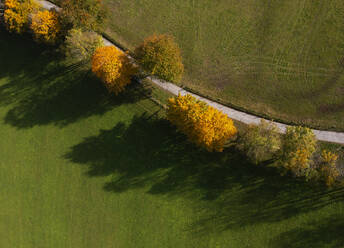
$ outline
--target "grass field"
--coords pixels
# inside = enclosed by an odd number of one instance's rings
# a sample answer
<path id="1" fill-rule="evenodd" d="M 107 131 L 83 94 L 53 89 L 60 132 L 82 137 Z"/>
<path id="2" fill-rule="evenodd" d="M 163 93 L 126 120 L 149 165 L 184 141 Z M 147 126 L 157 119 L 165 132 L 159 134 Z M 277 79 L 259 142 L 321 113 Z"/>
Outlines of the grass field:
<path id="1" fill-rule="evenodd" d="M 344 34 L 344 2 L 340 0 L 327 1 L 295 0 L 282 1 L 270 0 L 249 1 L 225 0 L 212 1 L 208 0 L 133 0 L 129 1 L 105 0 L 111 13 L 106 32 L 110 37 L 132 51 L 144 38 L 154 33 L 168 33 L 174 35 L 182 50 L 186 71 L 182 84 L 197 92 L 253 113 L 290 123 L 305 124 L 314 128 L 340 130 L 344 132 L 344 78 L 343 74 Z"/>
<path id="2" fill-rule="evenodd" d="M 344 189 L 327 190 L 277 175 L 274 169 L 250 165 L 238 152 L 230 148 L 220 154 L 208 154 L 187 143 L 184 138 L 158 116 L 163 116 L 162 109 L 142 95 L 147 89 L 136 86 L 129 88 L 127 93 L 117 98 L 110 97 L 101 85 L 88 73 L 75 66 L 66 66 L 55 53 L 22 38 L 18 39 L 0 31 L 0 247 L 7 248 L 59 248 L 113 247 L 118 248 L 172 248 L 287 247 L 344 247 Z M 155 90 L 154 95 L 159 97 L 160 93 Z"/>

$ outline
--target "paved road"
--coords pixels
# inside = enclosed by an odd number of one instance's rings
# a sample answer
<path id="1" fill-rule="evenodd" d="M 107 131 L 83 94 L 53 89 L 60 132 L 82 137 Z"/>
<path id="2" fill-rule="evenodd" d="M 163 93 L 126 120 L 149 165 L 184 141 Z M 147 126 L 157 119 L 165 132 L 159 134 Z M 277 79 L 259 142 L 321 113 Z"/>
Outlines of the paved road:
<path id="1" fill-rule="evenodd" d="M 217 109 L 226 114 L 231 118 L 238 121 L 242 122 L 246 124 L 257 124 L 260 122 L 261 118 L 231 108 L 212 101 L 202 97 L 189 92 L 179 87 L 174 84 L 150 77 L 149 79 L 158 86 L 175 95 L 181 94 L 182 95 L 190 94 L 198 99 L 203 101 Z M 336 143 L 344 144 L 344 132 L 325 131 L 317 130 L 313 129 L 313 131 L 316 136 L 318 140 Z M 60 11 L 60 8 L 53 4 L 47 1 L 43 0 L 37 0 L 44 8 L 48 9 L 55 8 Z M 287 125 L 282 123 L 275 122 L 282 134 L 285 132 Z M 104 44 L 107 45 L 116 46 L 108 40 L 104 38 Z"/>

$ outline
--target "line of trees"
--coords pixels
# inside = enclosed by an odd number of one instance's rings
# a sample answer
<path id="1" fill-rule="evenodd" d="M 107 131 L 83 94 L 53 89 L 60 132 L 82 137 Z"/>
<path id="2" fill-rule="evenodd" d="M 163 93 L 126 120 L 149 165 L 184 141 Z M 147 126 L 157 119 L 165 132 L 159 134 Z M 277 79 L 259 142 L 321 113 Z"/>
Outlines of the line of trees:
<path id="1" fill-rule="evenodd" d="M 4 22 L 8 31 L 19 34 L 30 31 L 36 41 L 53 45 L 60 46 L 60 49 L 71 63 L 83 63 L 92 65 L 92 71 L 101 79 L 108 90 L 113 93 L 117 94 L 124 90 L 126 85 L 131 82 L 131 78 L 138 70 L 129 61 L 124 53 L 113 47 L 101 48 L 105 46 L 102 37 L 95 32 L 101 30 L 102 25 L 106 22 L 107 12 L 101 0 L 60 0 L 61 9 L 58 11 L 54 9 L 48 10 L 44 10 L 35 0 L 5 0 Z M 184 70 L 180 49 L 174 39 L 172 35 L 152 35 L 144 40 L 142 44 L 135 49 L 135 56 L 144 73 L 154 75 L 166 80 L 176 81 L 180 81 Z"/>
<path id="2" fill-rule="evenodd" d="M 281 135 L 278 128 L 275 124 L 262 120 L 259 125 L 250 125 L 239 137 L 237 141 L 237 146 L 253 163 L 258 164 L 266 160 L 271 159 L 275 160 L 275 166 L 280 169 L 282 175 L 288 174 L 297 177 L 305 178 L 308 181 L 322 181 L 328 186 L 334 186 L 339 182 L 340 176 L 339 170 L 337 166 L 338 155 L 329 151 L 320 149 L 315 136 L 312 130 L 308 128 L 299 126 L 291 126 L 287 127 L 286 133 Z"/>
<path id="3" fill-rule="evenodd" d="M 190 95 L 180 96 L 169 99 L 167 113 L 167 119 L 181 132 L 185 134 L 189 141 L 205 149 L 209 152 L 222 152 L 231 141 L 251 161 L 256 164 L 260 164 L 264 161 L 271 159 L 275 161 L 275 166 L 279 168 L 282 174 L 289 174 L 295 177 L 300 177 L 310 180 L 323 181 L 329 186 L 337 185 L 339 178 L 339 171 L 336 164 L 339 155 L 318 148 L 316 137 L 310 129 L 303 127 L 288 127 L 285 135 L 281 135 L 276 124 L 264 121 L 257 125 L 249 125 L 244 132 L 238 133 L 233 121 L 226 115 Z M 89 64 L 93 73 L 98 77 L 110 93 L 117 95 L 124 91 L 127 85 L 131 83 L 132 76 L 139 74 L 139 67 L 131 62 L 127 55 L 113 46 L 104 46 L 103 38 L 93 31 L 99 31 L 106 18 L 106 12 L 100 0 L 64 0 L 60 2 L 62 10 L 58 12 L 54 10 L 44 10 L 33 0 L 5 0 L 5 6 L 4 19 L 6 27 L 10 32 L 20 33 L 31 30 L 36 41 L 54 45 L 59 45 L 67 60 L 73 63 L 80 63 Z M 184 68 L 180 49 L 171 35 L 155 35 L 145 39 L 142 44 L 135 49 L 135 56 L 144 73 L 155 75 L 163 79 L 177 82 L 181 80 Z"/>

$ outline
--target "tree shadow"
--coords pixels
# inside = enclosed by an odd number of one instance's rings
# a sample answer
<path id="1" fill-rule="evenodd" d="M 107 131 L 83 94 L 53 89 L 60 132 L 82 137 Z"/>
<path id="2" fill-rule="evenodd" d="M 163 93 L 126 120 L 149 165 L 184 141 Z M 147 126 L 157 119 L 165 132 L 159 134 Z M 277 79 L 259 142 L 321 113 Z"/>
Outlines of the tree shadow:
<path id="1" fill-rule="evenodd" d="M 344 227 L 344 216 L 340 215 L 333 215 L 320 221 L 312 221 L 308 223 L 302 228 L 296 228 L 286 232 L 274 238 L 271 247 L 286 248 L 292 247 L 297 248 L 302 248 L 306 247 L 319 248 L 325 247 L 332 248 L 344 247 L 344 237 L 343 233 Z"/>
<path id="2" fill-rule="evenodd" d="M 0 85 L 0 106 L 5 106 L 10 107 L 4 119 L 5 123 L 18 128 L 30 128 L 36 125 L 46 125 L 51 123 L 60 126 L 64 126 L 74 122 L 80 119 L 95 115 L 101 115 L 121 104 L 132 103 L 136 102 L 150 95 L 151 90 L 145 88 L 140 84 L 134 82 L 128 86 L 126 91 L 118 96 L 109 95 L 105 88 L 92 74 L 88 69 L 85 69 L 84 64 L 67 64 L 58 52 L 52 49 L 48 49 L 27 40 L 19 40 L 15 37 L 8 35 L 1 42 L 0 68 L 2 68 L 0 75 L 0 80 L 4 78 L 6 83 Z"/>
<path id="3" fill-rule="evenodd" d="M 344 189 L 327 190 L 319 187 L 314 188 L 301 182 L 296 182 L 289 178 L 289 183 L 283 178 L 276 177 L 275 182 L 270 178 L 260 179 L 264 182 L 256 181 L 254 183 L 244 186 L 244 188 L 239 187 L 241 193 L 236 196 L 224 196 L 222 202 L 218 200 L 215 204 L 216 208 L 212 208 L 197 222 L 192 225 L 193 231 L 199 235 L 204 235 L 210 230 L 214 229 L 218 232 L 224 231 L 228 229 L 239 228 L 249 225 L 259 223 L 274 223 L 288 219 L 298 215 L 314 211 L 322 208 L 328 205 L 344 201 Z"/>
<path id="4" fill-rule="evenodd" d="M 146 114 L 141 116 L 136 116 L 130 125 L 119 123 L 113 128 L 109 130 L 101 130 L 99 135 L 86 138 L 81 143 L 74 146 L 64 157 L 71 162 L 87 166 L 86 176 L 110 176 L 110 180 L 104 184 L 104 190 L 111 192 L 118 193 L 140 188 L 150 194 L 163 196 L 172 199 L 186 198 L 195 203 L 194 211 L 199 217 L 198 221 L 189 226 L 191 232 L 197 235 L 202 235 L 211 232 L 219 232 L 257 223 L 277 222 L 304 213 L 344 200 L 344 189 L 337 189 L 329 190 L 286 177 L 279 176 L 274 168 L 267 165 L 253 166 L 237 151 L 233 148 L 228 148 L 222 153 L 209 153 L 195 147 L 186 141 L 184 136 L 178 133 L 165 121 Z"/>
<path id="5" fill-rule="evenodd" d="M 134 117 L 131 125 L 127 127 L 122 121 L 110 130 L 101 130 L 99 135 L 86 138 L 83 142 L 71 148 L 71 151 L 64 157 L 75 163 L 84 164 L 89 165 L 88 176 L 107 176 L 113 174 L 117 174 L 117 178 L 106 184 L 103 188 L 108 191 L 120 192 L 137 187 L 145 186 L 149 182 L 150 174 L 161 169 L 162 175 L 168 170 L 174 165 L 182 161 L 181 166 L 190 162 L 189 156 L 185 157 L 189 150 L 194 148 L 185 142 L 182 136 L 174 131 L 165 120 L 155 118 L 156 114 L 150 115 L 145 114 Z"/>

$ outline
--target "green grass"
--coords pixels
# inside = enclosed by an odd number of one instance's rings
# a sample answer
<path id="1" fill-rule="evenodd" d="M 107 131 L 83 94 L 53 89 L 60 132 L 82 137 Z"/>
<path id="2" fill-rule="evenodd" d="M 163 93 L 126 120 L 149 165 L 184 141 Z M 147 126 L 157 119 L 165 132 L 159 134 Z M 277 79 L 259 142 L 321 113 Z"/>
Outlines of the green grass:
<path id="1" fill-rule="evenodd" d="M 250 1 L 224 0 L 215 1 L 205 0 L 144 0 L 121 1 L 117 0 L 105 0 L 110 13 L 110 20 L 105 29 L 106 34 L 114 40 L 132 51 L 146 37 L 155 33 L 168 33 L 174 35 L 182 50 L 186 72 L 182 84 L 195 91 L 233 106 L 253 113 L 289 123 L 303 124 L 316 128 L 338 130 L 344 131 L 344 79 L 343 75 L 344 5 L 343 0 L 325 1 L 299 0 L 279 1 L 268 0 Z"/>
<path id="2" fill-rule="evenodd" d="M 0 217 L 0 248 L 37 248 L 44 247 L 79 248 L 96 247 L 137 248 L 176 247 L 181 248 L 276 247 L 344 247 L 344 192 L 343 188 L 328 190 L 285 177 L 280 177 L 272 167 L 250 165 L 238 152 L 231 148 L 220 154 L 210 154 L 199 150 L 189 143 L 159 116 L 163 116 L 163 110 L 143 95 L 149 94 L 150 90 L 136 85 L 130 87 L 126 93 L 118 97 L 109 96 L 100 83 L 88 73 L 75 66 L 66 66 L 56 53 L 22 38 L 17 38 L 0 32 Z M 161 94 L 154 89 L 156 97 Z"/>

